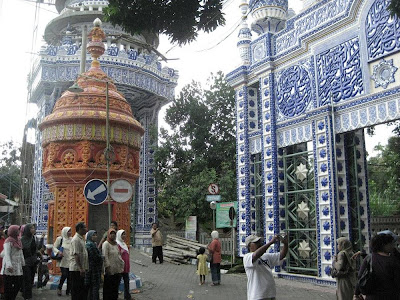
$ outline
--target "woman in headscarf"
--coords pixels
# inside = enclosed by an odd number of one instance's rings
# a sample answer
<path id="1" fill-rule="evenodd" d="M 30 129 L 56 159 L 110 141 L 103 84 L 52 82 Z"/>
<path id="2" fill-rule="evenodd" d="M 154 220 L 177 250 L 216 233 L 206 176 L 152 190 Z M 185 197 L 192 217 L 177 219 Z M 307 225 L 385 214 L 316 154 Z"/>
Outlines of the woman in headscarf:
<path id="1" fill-rule="evenodd" d="M 12 300 L 16 299 L 16 297 L 22 285 L 23 275 L 23 267 L 25 263 L 22 248 L 22 244 L 19 238 L 19 225 L 11 225 L 8 229 L 8 237 L 5 241 L 4 246 L 4 254 L 2 267 L 1 274 L 4 275 L 4 294 L 6 300 Z"/>
<path id="2" fill-rule="evenodd" d="M 105 270 L 103 290 L 103 300 L 118 300 L 118 289 L 121 278 L 121 274 L 124 270 L 124 262 L 122 259 L 116 240 L 116 233 L 115 229 L 108 229 L 107 239 L 102 246 L 102 251 L 104 259 L 104 264 Z"/>
<path id="3" fill-rule="evenodd" d="M 222 259 L 221 256 L 221 243 L 219 240 L 219 236 L 218 231 L 212 231 L 211 236 L 213 238 L 212 242 L 208 245 L 208 249 L 211 256 L 212 256 L 212 260 L 210 263 L 210 268 L 211 272 L 212 282 L 211 286 L 213 286 L 220 285 L 221 281 L 220 268 L 220 264 Z"/>
<path id="4" fill-rule="evenodd" d="M 131 300 L 131 297 L 129 287 L 129 276 L 130 268 L 129 253 L 129 249 L 126 243 L 125 242 L 126 238 L 126 234 L 125 230 L 118 230 L 117 232 L 116 239 L 121 256 L 124 262 L 124 270 L 122 274 L 122 276 L 124 283 L 124 299 L 127 300 Z"/>
<path id="5" fill-rule="evenodd" d="M 96 244 L 97 238 L 97 232 L 94 230 L 90 230 L 86 235 L 86 246 L 88 254 L 89 266 L 89 271 L 85 273 L 85 284 L 89 289 L 89 295 L 88 300 L 99 300 L 99 292 L 101 279 L 102 263 L 103 261 L 101 253 Z"/>
<path id="6" fill-rule="evenodd" d="M 366 294 L 364 299 L 369 300 L 396 300 L 400 299 L 400 290 L 398 286 L 400 279 L 400 264 L 397 258 L 393 254 L 395 243 L 393 236 L 386 234 L 378 234 L 371 239 L 370 245 L 370 249 L 372 253 L 365 258 L 359 270 L 359 278 L 362 276 L 366 268 L 370 268 L 371 263 L 374 276 L 373 281 L 367 283 L 373 285 L 368 288 L 373 291 L 371 294 Z M 359 287 L 358 286 L 354 294 L 356 299 L 361 299 Z"/>
<path id="7" fill-rule="evenodd" d="M 357 280 L 356 269 L 356 262 L 352 258 L 353 254 L 354 255 L 351 242 L 346 237 L 341 237 L 337 239 L 337 248 L 339 252 L 333 259 L 333 267 L 337 270 L 338 274 L 336 278 L 337 284 L 336 294 L 338 300 L 352 300 Z"/>
<path id="8" fill-rule="evenodd" d="M 32 293 L 33 281 L 37 265 L 37 248 L 35 238 L 36 229 L 34 223 L 25 225 L 23 234 L 21 238 L 22 248 L 25 262 L 25 266 L 23 268 L 23 288 L 22 290 L 24 299 L 32 299 Z"/>
<path id="9" fill-rule="evenodd" d="M 61 260 L 57 261 L 57 266 L 60 267 L 61 272 L 61 276 L 59 284 L 57 288 L 57 295 L 60 296 L 62 295 L 62 288 L 66 279 L 67 281 L 66 295 L 69 295 L 71 290 L 71 280 L 69 276 L 70 253 L 71 245 L 71 227 L 64 227 L 61 232 L 61 236 L 58 236 L 55 241 L 53 248 L 54 255 L 61 256 Z"/>

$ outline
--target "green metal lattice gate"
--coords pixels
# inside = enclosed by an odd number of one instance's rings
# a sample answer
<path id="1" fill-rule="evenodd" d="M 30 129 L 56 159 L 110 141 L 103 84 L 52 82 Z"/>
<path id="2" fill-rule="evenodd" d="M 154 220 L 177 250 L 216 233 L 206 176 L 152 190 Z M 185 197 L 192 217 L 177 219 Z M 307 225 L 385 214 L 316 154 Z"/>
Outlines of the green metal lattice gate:
<path id="1" fill-rule="evenodd" d="M 312 151 L 307 151 L 307 144 L 300 144 L 285 148 L 283 156 L 285 188 L 283 194 L 285 201 L 286 232 L 289 236 L 289 253 L 286 266 L 287 272 L 309 275 L 317 275 L 317 236 L 315 195 L 314 184 L 314 164 Z"/>

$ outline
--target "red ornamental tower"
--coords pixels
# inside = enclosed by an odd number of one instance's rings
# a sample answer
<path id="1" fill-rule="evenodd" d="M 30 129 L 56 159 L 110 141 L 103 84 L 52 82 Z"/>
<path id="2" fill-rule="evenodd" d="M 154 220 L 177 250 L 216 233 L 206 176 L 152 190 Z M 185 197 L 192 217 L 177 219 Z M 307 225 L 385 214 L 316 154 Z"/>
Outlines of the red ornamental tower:
<path id="1" fill-rule="evenodd" d="M 140 124 L 133 116 L 131 108 L 122 94 L 118 92 L 113 82 L 101 69 L 97 59 L 104 53 L 104 43 L 105 35 L 100 26 L 100 20 L 95 20 L 95 26 L 89 34 L 90 40 L 87 49 L 93 59 L 90 70 L 78 76 L 77 83 L 84 92 L 76 93 L 65 91 L 56 103 L 52 113 L 46 117 L 39 127 L 42 132 L 43 162 L 43 175 L 54 197 L 49 203 L 48 235 L 49 241 L 54 241 L 61 231 L 63 227 L 68 226 L 74 230 L 76 223 L 82 221 L 86 223 L 89 229 L 96 229 L 100 235 L 109 227 L 108 221 L 107 202 L 97 206 L 89 205 L 84 196 L 84 186 L 89 180 L 97 178 L 106 181 L 107 175 L 107 163 L 105 155 L 106 141 L 106 102 L 107 94 L 106 87 L 108 81 L 109 117 L 109 135 L 111 146 L 114 152 L 110 166 L 110 180 L 126 179 L 133 185 L 139 176 L 139 155 L 141 139 L 144 130 Z M 112 201 L 112 219 L 117 220 L 120 228 L 126 230 L 128 241 L 130 234 L 130 202 L 118 203 Z"/>

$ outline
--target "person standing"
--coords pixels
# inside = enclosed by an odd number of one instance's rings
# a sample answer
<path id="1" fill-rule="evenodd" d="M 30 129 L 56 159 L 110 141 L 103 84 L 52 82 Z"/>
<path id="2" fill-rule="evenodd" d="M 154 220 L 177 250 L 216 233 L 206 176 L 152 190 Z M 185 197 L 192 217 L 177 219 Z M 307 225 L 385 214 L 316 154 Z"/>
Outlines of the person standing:
<path id="1" fill-rule="evenodd" d="M 36 229 L 34 223 L 25 225 L 23 234 L 21 238 L 21 242 L 23 247 L 23 252 L 25 263 L 23 267 L 23 285 L 22 290 L 24 299 L 32 299 L 32 294 L 33 282 L 36 270 L 37 264 L 37 248 L 35 238 Z"/>
<path id="2" fill-rule="evenodd" d="M 205 253 L 205 249 L 204 247 L 200 247 L 198 251 L 197 260 L 197 275 L 199 275 L 200 279 L 199 285 L 203 285 L 205 282 L 205 278 L 208 273 L 207 260 L 207 256 Z"/>
<path id="3" fill-rule="evenodd" d="M 65 281 L 67 279 L 66 295 L 69 295 L 71 291 L 71 280 L 69 276 L 70 257 L 71 243 L 71 227 L 64 227 L 61 232 L 61 236 L 57 237 L 53 247 L 53 253 L 58 256 L 62 256 L 61 260 L 57 261 L 56 266 L 60 267 L 61 273 L 61 277 L 57 289 L 57 295 L 60 296 L 62 295 L 62 288 Z"/>
<path id="4" fill-rule="evenodd" d="M 334 257 L 333 262 L 333 267 L 338 273 L 336 277 L 337 285 L 336 284 L 337 289 L 336 290 L 337 300 L 352 300 L 357 280 L 356 271 L 356 263 L 352 258 L 354 254 L 352 248 L 351 241 L 344 237 L 337 238 L 337 247 L 339 251 L 338 255 Z"/>
<path id="5" fill-rule="evenodd" d="M 103 236 L 99 243 L 98 242 L 98 247 L 101 251 L 103 243 L 107 240 L 108 235 L 108 231 L 106 231 L 103 235 Z M 114 229 L 116 232 L 118 229 L 118 223 L 115 221 L 113 219 L 110 223 L 110 225 L 109 229 Z"/>
<path id="6" fill-rule="evenodd" d="M 272 272 L 272 268 L 279 265 L 281 261 L 285 258 L 288 251 L 288 237 L 286 236 L 282 239 L 277 235 L 272 238 L 267 244 L 263 245 L 262 242 L 262 238 L 255 235 L 250 235 L 244 240 L 249 252 L 243 257 L 243 263 L 246 273 L 248 281 L 247 282 L 247 299 L 249 300 L 268 299 L 275 300 L 276 294 L 276 287 Z M 270 246 L 279 241 L 281 239 L 284 245 L 280 252 L 274 253 L 266 253 Z"/>
<path id="7" fill-rule="evenodd" d="M 2 221 L 0 224 L 0 253 L 2 252 L 4 248 L 5 238 L 4 228 L 4 224 Z M 0 299 L 4 299 L 4 276 L 0 274 Z M 3 259 L 0 255 L 0 266 L 2 266 Z"/>
<path id="8" fill-rule="evenodd" d="M 86 236 L 86 248 L 88 253 L 89 265 L 89 270 L 85 276 L 85 286 L 89 288 L 89 295 L 88 300 L 99 300 L 99 293 L 101 278 L 102 267 L 103 259 L 100 251 L 97 246 L 96 242 L 97 238 L 97 232 L 93 230 L 89 230 Z"/>
<path id="9" fill-rule="evenodd" d="M 37 288 L 41 288 L 46 287 L 47 283 L 49 280 L 49 272 L 48 263 L 49 265 L 50 258 L 46 251 L 46 247 L 43 243 L 41 248 L 40 251 L 40 262 L 38 268 L 38 277 Z"/>
<path id="10" fill-rule="evenodd" d="M 102 251 L 104 259 L 104 264 L 105 270 L 103 290 L 103 300 L 118 300 L 118 291 L 119 285 L 121 278 L 121 274 L 124 270 L 124 262 L 121 256 L 116 239 L 116 231 L 113 229 L 109 229 L 107 241 L 103 242 Z"/>
<path id="11" fill-rule="evenodd" d="M 122 275 L 122 276 L 124 283 L 124 299 L 127 300 L 131 300 L 132 298 L 130 294 L 129 283 L 130 262 L 129 249 L 125 241 L 126 241 L 126 234 L 125 230 L 118 230 L 117 232 L 116 239 L 121 256 L 124 262 L 124 269 Z"/>
<path id="12" fill-rule="evenodd" d="M 212 242 L 208 245 L 208 249 L 212 259 L 210 262 L 210 266 L 212 281 L 211 286 L 213 286 L 220 285 L 221 281 L 220 266 L 221 260 L 222 262 L 221 251 L 221 243 L 219 240 L 219 235 L 218 231 L 213 231 L 211 232 Z"/>
<path id="13" fill-rule="evenodd" d="M 84 239 L 84 235 L 85 235 L 87 231 L 85 223 L 81 222 L 76 224 L 76 232 L 74 236 L 71 241 L 70 258 L 69 273 L 71 281 L 71 300 L 82 300 L 87 298 L 88 292 L 84 285 L 84 280 L 85 274 L 89 268 L 88 259 L 88 255 Z"/>
<path id="14" fill-rule="evenodd" d="M 156 263 L 157 258 L 157 256 L 161 265 L 163 262 L 163 253 L 162 249 L 163 241 L 163 237 L 161 232 L 158 227 L 158 223 L 153 223 L 152 226 L 150 233 L 152 237 L 152 249 L 153 247 L 152 259 L 153 263 Z"/>
<path id="15" fill-rule="evenodd" d="M 2 267 L 0 272 L 4 277 L 4 295 L 6 300 L 14 300 L 22 286 L 23 276 L 23 267 L 25 263 L 22 247 L 22 244 L 19 238 L 19 225 L 11 225 L 8 229 L 8 237 L 4 243 L 4 254 Z"/>
<path id="16" fill-rule="evenodd" d="M 374 293 L 365 295 L 365 300 L 396 300 L 400 299 L 400 291 L 398 287 L 400 280 L 400 264 L 398 259 L 393 254 L 395 244 L 393 236 L 386 234 L 378 234 L 371 239 L 371 249 L 372 253 L 365 258 L 360 268 L 358 276 L 361 277 L 367 267 L 368 269 L 371 263 L 374 276 L 371 289 L 372 289 Z M 361 292 L 358 285 L 355 291 L 354 298 L 361 299 Z"/>

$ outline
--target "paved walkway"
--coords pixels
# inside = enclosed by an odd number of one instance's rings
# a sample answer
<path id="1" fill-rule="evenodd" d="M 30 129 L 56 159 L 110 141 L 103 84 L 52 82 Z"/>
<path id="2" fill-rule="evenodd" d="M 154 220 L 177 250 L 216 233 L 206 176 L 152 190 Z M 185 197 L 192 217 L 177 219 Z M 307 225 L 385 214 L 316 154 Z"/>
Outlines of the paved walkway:
<path id="1" fill-rule="evenodd" d="M 221 274 L 222 285 L 218 286 L 209 286 L 211 278 L 210 275 L 206 278 L 206 284 L 202 286 L 198 285 L 199 279 L 195 272 L 197 267 L 194 265 L 176 265 L 165 262 L 162 264 L 153 264 L 149 255 L 144 254 L 134 249 L 131 254 L 131 269 L 136 275 L 141 277 L 143 285 L 141 289 L 141 293 L 134 295 L 134 299 L 139 300 L 157 300 L 161 299 L 170 300 L 193 299 L 200 300 L 227 300 L 246 299 L 246 287 L 247 279 L 245 274 Z M 278 300 L 291 299 L 305 300 L 324 299 L 336 299 L 334 287 L 321 286 L 282 279 L 276 279 Z"/>
<path id="2" fill-rule="evenodd" d="M 131 294 L 135 300 L 181 300 L 185 299 L 208 300 L 246 300 L 246 285 L 247 279 L 245 274 L 234 275 L 221 274 L 222 284 L 215 287 L 209 286 L 210 280 L 210 274 L 206 279 L 206 285 L 198 286 L 199 279 L 195 272 L 197 267 L 194 265 L 176 265 L 166 262 L 162 264 L 153 264 L 149 255 L 134 249 L 131 252 L 131 269 L 137 276 L 141 277 L 143 285 L 138 294 Z M 277 300 L 284 300 L 288 299 L 305 300 L 324 299 L 335 300 L 335 287 L 321 286 L 282 279 L 275 279 L 277 286 Z M 69 299 L 65 295 L 63 290 L 63 297 L 56 297 L 56 290 L 45 290 L 39 291 L 34 288 L 33 299 L 38 300 L 56 300 Z M 119 299 L 123 299 L 123 294 L 119 294 Z M 16 300 L 20 300 L 23 298 L 19 295 Z"/>

